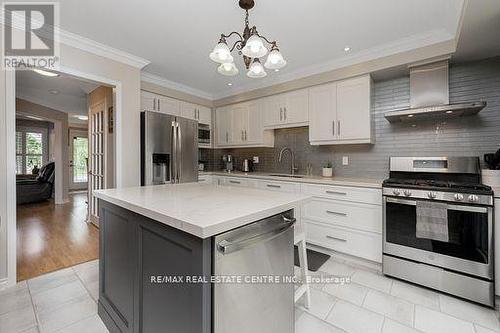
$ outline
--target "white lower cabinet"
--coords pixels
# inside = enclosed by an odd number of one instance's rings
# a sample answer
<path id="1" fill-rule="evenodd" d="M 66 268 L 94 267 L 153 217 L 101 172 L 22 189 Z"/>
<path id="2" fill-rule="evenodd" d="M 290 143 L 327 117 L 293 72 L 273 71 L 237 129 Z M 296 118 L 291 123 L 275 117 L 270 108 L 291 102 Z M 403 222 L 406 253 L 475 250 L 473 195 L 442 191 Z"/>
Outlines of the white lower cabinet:
<path id="1" fill-rule="evenodd" d="M 224 177 L 222 180 L 221 185 L 244 187 L 250 188 L 255 187 L 255 184 L 253 180 L 249 179 L 232 177 Z"/>
<path id="2" fill-rule="evenodd" d="M 300 184 L 286 182 L 272 181 L 257 180 L 256 183 L 256 187 L 262 189 L 281 192 L 285 192 L 296 193 L 300 192 Z"/>
<path id="3" fill-rule="evenodd" d="M 380 263 L 382 259 L 382 194 L 380 189 L 340 186 L 306 184 L 302 186 L 302 193 L 312 195 L 314 199 L 302 207 L 302 217 L 306 224 L 306 242 L 336 251 L 359 257 Z"/>
<path id="4" fill-rule="evenodd" d="M 226 177 L 218 176 L 219 181 L 213 182 L 222 185 L 264 189 L 272 191 L 307 194 L 313 196 L 312 200 L 297 208 L 298 228 L 305 228 L 307 243 L 323 247 L 328 249 L 380 263 L 382 259 L 382 189 L 345 186 L 306 184 L 294 182 L 254 179 L 243 177 Z"/>
<path id="5" fill-rule="evenodd" d="M 354 202 L 343 202 L 324 199 L 313 199 L 312 201 L 304 205 L 303 212 L 303 217 L 307 219 L 324 223 L 333 226 L 344 227 L 358 230 L 378 233 L 382 233 L 381 212 L 381 207 L 379 206 Z"/>
<path id="6" fill-rule="evenodd" d="M 381 234 L 359 231 L 348 228 L 326 226 L 304 219 L 307 224 L 306 230 L 307 238 L 307 242 L 313 244 L 317 245 L 336 251 L 359 257 L 380 263 L 382 260 L 382 239 Z"/>
<path id="7" fill-rule="evenodd" d="M 198 178 L 198 182 L 201 183 L 208 184 L 212 184 L 214 183 L 214 179 L 213 176 L 209 175 L 199 175 Z"/>

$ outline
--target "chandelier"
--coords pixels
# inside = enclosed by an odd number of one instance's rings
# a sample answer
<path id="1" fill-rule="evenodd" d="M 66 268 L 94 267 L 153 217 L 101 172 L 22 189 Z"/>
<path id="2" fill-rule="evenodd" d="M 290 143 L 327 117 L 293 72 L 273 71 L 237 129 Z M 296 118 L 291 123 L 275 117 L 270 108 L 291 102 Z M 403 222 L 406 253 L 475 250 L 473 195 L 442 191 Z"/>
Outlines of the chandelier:
<path id="1" fill-rule="evenodd" d="M 210 59 L 219 64 L 217 70 L 221 75 L 232 76 L 236 75 L 240 72 L 234 63 L 234 59 L 231 53 L 236 49 L 238 54 L 243 56 L 243 60 L 247 71 L 247 76 L 251 78 L 264 78 L 267 74 L 264 68 L 277 71 L 286 65 L 286 62 L 279 50 L 276 41 L 270 41 L 265 37 L 259 34 L 255 26 L 250 28 L 248 11 L 254 7 L 254 0 L 239 0 L 239 6 L 246 11 L 245 22 L 245 27 L 242 35 L 238 32 L 234 31 L 227 35 L 222 33 L 218 43 L 210 54 Z M 227 40 L 234 36 L 238 38 L 229 49 L 227 41 Z M 267 58 L 263 66 L 260 59 L 267 55 Z M 270 49 L 266 47 L 265 42 L 267 45 Z"/>

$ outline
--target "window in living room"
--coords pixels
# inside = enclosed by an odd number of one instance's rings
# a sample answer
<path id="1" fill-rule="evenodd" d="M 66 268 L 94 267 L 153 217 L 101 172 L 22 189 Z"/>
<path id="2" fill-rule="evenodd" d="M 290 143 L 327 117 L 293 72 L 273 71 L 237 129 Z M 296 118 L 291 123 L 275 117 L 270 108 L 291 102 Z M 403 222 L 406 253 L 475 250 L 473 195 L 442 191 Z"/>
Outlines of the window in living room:
<path id="1" fill-rule="evenodd" d="M 18 129 L 16 133 L 16 170 L 17 174 L 33 174 L 33 170 L 40 169 L 47 161 L 47 142 L 46 135 L 42 131 Z"/>

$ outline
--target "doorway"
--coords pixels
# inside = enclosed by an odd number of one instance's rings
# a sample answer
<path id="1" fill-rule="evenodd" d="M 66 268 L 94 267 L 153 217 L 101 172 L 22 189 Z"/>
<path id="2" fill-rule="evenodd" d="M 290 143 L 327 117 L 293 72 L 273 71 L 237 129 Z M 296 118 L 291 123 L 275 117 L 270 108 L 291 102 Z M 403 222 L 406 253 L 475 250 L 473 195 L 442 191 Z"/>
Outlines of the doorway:
<path id="1" fill-rule="evenodd" d="M 16 212 L 17 218 L 16 233 L 17 281 L 30 279 L 43 274 L 97 259 L 99 254 L 99 243 L 98 220 L 98 212 L 96 200 L 92 196 L 92 190 L 114 186 L 114 179 L 108 180 L 108 175 L 114 176 L 114 134 L 109 132 L 107 113 L 113 106 L 114 88 L 100 83 L 61 73 L 56 76 L 47 77 L 32 71 L 20 71 L 16 76 L 16 134 L 16 170 L 19 170 L 16 179 Z M 55 200 L 55 186 L 61 189 L 63 200 Z M 94 104 L 97 99 L 102 106 L 102 112 L 96 114 Z M 102 90 L 108 93 L 103 100 L 99 99 Z M 97 179 L 98 187 L 94 185 Z"/>
<path id="2" fill-rule="evenodd" d="M 70 181 L 69 187 L 71 191 L 86 191 L 88 186 L 88 167 L 89 149 L 88 134 L 86 130 L 76 129 L 70 129 L 70 147 L 69 151 L 70 155 L 69 169 L 70 175 L 69 177 Z"/>

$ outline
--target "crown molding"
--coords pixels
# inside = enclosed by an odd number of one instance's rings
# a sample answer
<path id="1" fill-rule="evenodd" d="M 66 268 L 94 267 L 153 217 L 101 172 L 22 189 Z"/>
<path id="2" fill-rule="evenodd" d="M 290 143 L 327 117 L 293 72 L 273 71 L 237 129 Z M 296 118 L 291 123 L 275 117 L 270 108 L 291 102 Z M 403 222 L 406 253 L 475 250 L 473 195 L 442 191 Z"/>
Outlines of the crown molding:
<path id="1" fill-rule="evenodd" d="M 151 73 L 142 71 L 141 74 L 141 80 L 147 82 L 171 89 L 181 92 L 189 94 L 212 101 L 214 100 L 214 95 L 204 91 L 194 88 L 190 87 L 186 85 L 169 80 L 155 74 Z"/>
<path id="2" fill-rule="evenodd" d="M 62 29 L 58 26 L 56 21 L 56 25 L 54 28 L 55 37 L 49 34 L 50 29 L 42 29 L 41 33 L 48 38 L 53 38 L 57 42 L 100 56 L 141 69 L 150 64 L 150 61 L 121 50 L 117 49 L 96 41 Z M 24 17 L 18 14 L 13 13 L 11 25 L 14 29 L 24 30 Z M 6 23 L 3 20 L 4 16 L 2 7 L 2 14 L 0 20 L 1 25 Z"/>
<path id="3" fill-rule="evenodd" d="M 230 91 L 223 91 L 213 94 L 215 100 L 230 97 L 258 89 L 265 88 L 314 75 L 354 65 L 405 52 L 446 42 L 451 40 L 454 41 L 454 36 L 444 30 L 434 30 L 424 33 L 415 35 L 368 49 L 363 50 L 354 54 L 338 59 L 306 67 L 287 73 L 283 73 L 278 80 L 270 78 L 252 82 L 242 86 L 234 88 Z"/>
<path id="4" fill-rule="evenodd" d="M 76 34 L 58 28 L 60 43 L 100 56 L 141 69 L 150 64 L 150 61 L 121 50 L 109 46 Z"/>

